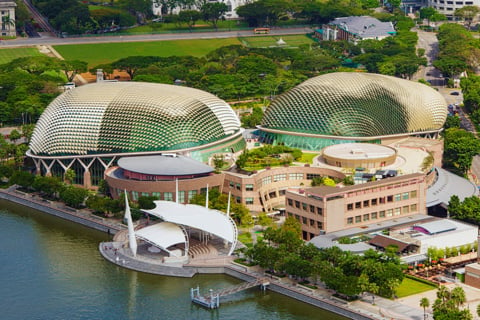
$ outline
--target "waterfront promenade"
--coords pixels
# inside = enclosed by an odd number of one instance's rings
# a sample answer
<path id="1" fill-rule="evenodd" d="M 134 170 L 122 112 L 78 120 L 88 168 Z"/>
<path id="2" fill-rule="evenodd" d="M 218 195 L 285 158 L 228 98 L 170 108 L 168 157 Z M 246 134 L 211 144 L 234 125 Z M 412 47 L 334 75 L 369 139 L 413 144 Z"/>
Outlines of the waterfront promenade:
<path id="1" fill-rule="evenodd" d="M 268 276 L 270 281 L 269 290 L 276 292 L 352 319 L 410 319 L 419 320 L 423 319 L 423 312 L 413 298 L 406 304 L 397 300 L 389 300 L 376 296 L 373 305 L 371 295 L 357 301 L 348 303 L 335 298 L 332 291 L 325 288 L 312 289 L 299 285 L 294 279 L 284 278 L 276 278 L 264 273 L 264 270 L 258 267 L 248 267 L 234 263 L 231 257 L 221 256 L 211 259 L 204 257 L 192 260 L 186 265 L 162 265 L 161 263 L 153 264 L 149 260 L 135 259 L 129 255 L 129 249 L 122 247 L 122 242 L 100 243 L 99 248 L 102 255 L 109 261 L 119 266 L 142 272 L 162 275 L 191 277 L 197 273 L 223 273 L 244 281 L 250 282 Z M 86 212 L 66 208 L 55 202 L 47 202 L 38 197 L 16 191 L 15 186 L 6 190 L 0 190 L 0 198 L 9 201 L 35 209 L 94 229 L 113 234 L 119 232 L 120 241 L 122 232 L 126 227 L 117 221 L 109 221 Z"/>

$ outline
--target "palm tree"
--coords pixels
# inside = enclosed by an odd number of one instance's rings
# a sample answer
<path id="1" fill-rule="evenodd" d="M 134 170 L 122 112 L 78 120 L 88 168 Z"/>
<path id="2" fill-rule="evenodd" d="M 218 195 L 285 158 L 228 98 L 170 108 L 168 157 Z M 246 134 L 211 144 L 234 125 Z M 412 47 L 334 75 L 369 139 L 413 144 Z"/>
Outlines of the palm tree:
<path id="1" fill-rule="evenodd" d="M 478 304 L 477 307 L 476 311 L 477 309 L 477 314 L 480 318 L 480 304 Z"/>
<path id="2" fill-rule="evenodd" d="M 462 287 L 455 287 L 451 292 L 451 300 L 454 302 L 457 307 L 458 308 L 466 302 L 466 297 L 465 292 Z"/>
<path id="3" fill-rule="evenodd" d="M 420 301 L 420 306 L 423 308 L 424 312 L 424 318 L 425 320 L 427 316 L 426 311 L 426 307 L 427 309 L 430 305 L 430 303 L 428 299 L 429 298 L 423 297 Z"/>
<path id="4" fill-rule="evenodd" d="M 1 21 L 2 22 L 1 29 L 4 30 L 8 30 L 12 29 L 9 27 L 14 27 L 15 25 L 15 23 L 13 19 L 11 19 L 9 14 L 2 16 Z"/>

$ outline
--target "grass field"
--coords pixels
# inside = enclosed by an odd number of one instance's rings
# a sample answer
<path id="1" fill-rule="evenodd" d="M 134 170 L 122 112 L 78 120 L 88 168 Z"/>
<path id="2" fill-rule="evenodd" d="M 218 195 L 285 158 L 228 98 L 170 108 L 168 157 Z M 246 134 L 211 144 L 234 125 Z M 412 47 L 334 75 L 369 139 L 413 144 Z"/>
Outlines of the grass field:
<path id="1" fill-rule="evenodd" d="M 310 44 L 314 41 L 304 35 L 285 35 L 283 36 L 265 36 L 245 37 L 239 38 L 241 42 L 245 45 L 249 47 L 262 47 L 277 46 L 276 42 L 281 38 L 285 41 L 287 46 L 293 47 L 297 47 L 303 44 Z"/>
<path id="2" fill-rule="evenodd" d="M 314 158 L 319 154 L 317 153 L 303 153 L 301 159 L 300 158 L 299 162 L 311 164 L 313 163 L 313 158 Z"/>
<path id="3" fill-rule="evenodd" d="M 436 289 L 436 287 L 432 285 L 431 285 L 421 282 L 405 277 L 400 285 L 397 289 L 396 291 L 396 295 L 400 298 L 432 290 Z"/>
<path id="4" fill-rule="evenodd" d="M 31 56 L 38 56 L 42 55 L 37 48 L 14 48 L 12 49 L 1 49 L 0 52 L 0 64 L 4 64 L 9 62 L 17 58 Z"/>
<path id="5" fill-rule="evenodd" d="M 86 61 L 90 68 L 100 64 L 108 63 L 130 56 L 160 56 L 165 57 L 174 55 L 179 56 L 189 55 L 199 57 L 203 56 L 212 51 L 220 47 L 236 44 L 241 44 L 237 38 L 227 38 L 223 39 L 208 39 L 188 40 L 166 41 L 142 42 L 116 43 L 83 44 L 79 45 L 58 45 L 53 47 L 67 60 L 79 60 Z"/>

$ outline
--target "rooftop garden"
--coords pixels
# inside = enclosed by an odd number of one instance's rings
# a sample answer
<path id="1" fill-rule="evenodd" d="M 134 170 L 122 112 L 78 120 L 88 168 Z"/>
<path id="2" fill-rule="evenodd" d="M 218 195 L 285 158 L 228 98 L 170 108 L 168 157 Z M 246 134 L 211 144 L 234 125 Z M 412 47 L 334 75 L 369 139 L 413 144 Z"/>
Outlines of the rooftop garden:
<path id="1" fill-rule="evenodd" d="M 251 171 L 285 165 L 287 166 L 292 164 L 294 160 L 299 161 L 303 155 L 302 150 L 280 145 L 275 146 L 269 145 L 264 145 L 264 146 L 250 150 L 245 150 L 242 155 L 241 154 L 236 163 L 237 167 L 244 170 Z"/>

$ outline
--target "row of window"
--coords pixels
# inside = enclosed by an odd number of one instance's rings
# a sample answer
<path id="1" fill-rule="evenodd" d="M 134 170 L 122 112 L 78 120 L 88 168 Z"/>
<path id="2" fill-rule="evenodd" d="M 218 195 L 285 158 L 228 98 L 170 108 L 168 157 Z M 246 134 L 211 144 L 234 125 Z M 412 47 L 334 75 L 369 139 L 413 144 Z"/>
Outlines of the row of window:
<path id="1" fill-rule="evenodd" d="M 287 212 L 287 214 L 289 217 L 293 217 L 299 222 L 304 225 L 310 226 L 316 228 L 323 230 L 324 228 L 323 222 L 312 219 L 309 219 L 305 217 L 302 217 L 296 214 L 290 213 L 292 212 Z"/>
<path id="2" fill-rule="evenodd" d="M 138 200 L 140 196 L 149 197 L 154 197 L 158 199 L 159 200 L 170 201 L 174 201 L 174 193 L 172 192 L 151 192 L 153 193 L 143 192 L 131 191 L 131 197 L 133 201 L 138 201 Z M 188 191 L 179 191 L 178 195 L 179 199 L 178 198 L 179 203 L 186 203 L 190 201 L 193 197 L 197 195 L 197 190 L 190 190 Z M 119 195 L 123 193 L 123 190 L 117 189 L 117 192 Z M 185 198 L 186 196 L 187 194 L 187 198 Z"/>
<path id="3" fill-rule="evenodd" d="M 394 208 L 393 209 L 383 210 L 377 212 L 373 212 L 361 215 L 358 215 L 354 217 L 347 217 L 347 224 L 351 224 L 365 222 L 382 218 L 402 215 L 417 211 L 417 204 L 410 204 L 412 205 Z"/>
<path id="4" fill-rule="evenodd" d="M 350 211 L 356 209 L 366 208 L 371 206 L 375 206 L 379 204 L 383 204 L 387 203 L 396 202 L 404 200 L 408 200 L 412 198 L 417 198 L 417 190 L 412 190 L 414 191 L 399 193 L 400 194 L 391 195 L 384 197 L 375 198 L 362 201 L 358 201 L 354 203 L 347 203 L 347 211 Z"/>
<path id="5" fill-rule="evenodd" d="M 462 1 L 455 1 L 456 6 L 457 5 L 461 5 L 463 6 L 464 4 L 468 6 L 471 5 L 473 5 L 473 2 L 471 1 L 466 1 L 465 3 Z M 453 5 L 454 3 L 454 1 L 434 0 L 435 3 L 445 4 L 445 3 L 449 5 Z"/>
<path id="6" fill-rule="evenodd" d="M 306 211 L 314 214 L 323 215 L 323 208 L 317 207 L 313 205 L 310 205 L 306 203 L 295 200 L 295 201 L 291 199 L 287 199 L 287 203 L 289 207 L 294 207 L 300 209 L 301 207 L 303 211 Z"/>

